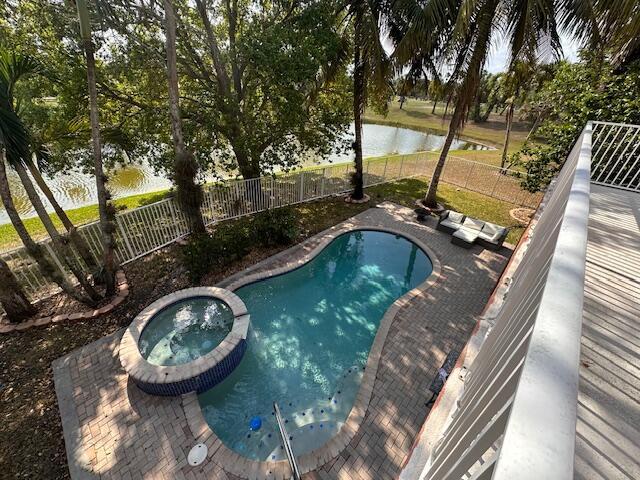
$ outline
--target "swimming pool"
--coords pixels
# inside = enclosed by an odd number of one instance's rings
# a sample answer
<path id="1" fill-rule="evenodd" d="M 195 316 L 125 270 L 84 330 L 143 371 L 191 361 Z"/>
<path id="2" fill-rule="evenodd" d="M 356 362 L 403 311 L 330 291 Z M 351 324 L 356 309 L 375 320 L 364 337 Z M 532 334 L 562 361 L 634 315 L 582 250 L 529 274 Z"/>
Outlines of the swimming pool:
<path id="1" fill-rule="evenodd" d="M 369 353 L 382 317 L 396 299 L 424 282 L 432 273 L 433 267 L 430 259 L 419 247 L 404 237 L 381 231 L 355 230 L 338 236 L 310 261 L 297 269 L 241 287 L 235 292 L 244 302 L 252 318 L 244 358 L 231 374 L 217 386 L 198 396 L 205 419 L 225 445 L 240 454 L 255 460 L 279 460 L 284 458 L 272 406 L 274 400 L 280 406 L 294 451 L 297 456 L 318 448 L 337 433 L 349 414 L 358 392 Z"/>

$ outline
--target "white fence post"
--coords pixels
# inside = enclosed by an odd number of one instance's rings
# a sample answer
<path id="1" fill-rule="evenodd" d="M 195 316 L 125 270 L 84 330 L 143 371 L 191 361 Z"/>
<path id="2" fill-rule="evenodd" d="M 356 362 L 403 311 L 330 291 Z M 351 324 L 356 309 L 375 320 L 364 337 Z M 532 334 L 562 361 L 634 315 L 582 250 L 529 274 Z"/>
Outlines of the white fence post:
<path id="1" fill-rule="evenodd" d="M 301 171 L 299 175 L 300 179 L 300 189 L 299 196 L 300 200 L 298 201 L 303 202 L 304 200 L 304 171 Z"/>
<path id="2" fill-rule="evenodd" d="M 325 186 L 326 169 L 326 167 L 322 169 L 321 188 L 321 192 L 320 194 L 322 198 L 324 196 Z"/>

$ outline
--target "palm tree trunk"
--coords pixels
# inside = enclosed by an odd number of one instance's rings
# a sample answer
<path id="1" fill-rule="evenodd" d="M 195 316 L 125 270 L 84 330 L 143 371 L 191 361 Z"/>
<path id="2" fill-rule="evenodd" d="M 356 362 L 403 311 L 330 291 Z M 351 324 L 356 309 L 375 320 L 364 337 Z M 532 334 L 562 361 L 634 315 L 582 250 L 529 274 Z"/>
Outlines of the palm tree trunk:
<path id="1" fill-rule="evenodd" d="M 89 269 L 94 273 L 98 273 L 99 267 L 92 254 L 89 246 L 86 241 L 78 231 L 58 202 L 43 177 L 40 171 L 31 159 L 26 159 L 25 163 L 37 185 L 52 206 L 56 214 L 69 234 L 70 239 L 83 260 Z"/>
<path id="2" fill-rule="evenodd" d="M 79 293 L 68 281 L 65 275 L 58 269 L 44 252 L 41 246 L 34 241 L 26 229 L 17 211 L 11 195 L 8 179 L 6 174 L 5 159 L 5 154 L 4 150 L 0 150 L 0 197 L 11 222 L 27 251 L 36 262 L 45 278 L 57 284 L 61 289 L 74 298 L 80 300 L 85 297 L 79 295 Z"/>
<path id="3" fill-rule="evenodd" d="M 101 296 L 96 291 L 88 281 L 84 272 L 77 265 L 67 241 L 60 236 L 33 185 L 22 162 L 17 162 L 14 167 L 36 212 L 41 220 L 57 251 L 61 253 L 65 263 L 77 279 L 81 287 L 87 294 L 89 298 L 83 298 L 83 302 L 91 305 L 100 300 Z"/>
<path id="4" fill-rule="evenodd" d="M 452 99 L 452 95 L 449 95 L 447 99 L 445 110 L 444 112 L 443 119 L 446 118 L 450 104 L 450 103 Z"/>
<path id="5" fill-rule="evenodd" d="M 167 60 L 167 67 L 169 106 L 172 136 L 176 155 L 174 165 L 174 179 L 177 188 L 176 195 L 178 202 L 186 215 L 193 233 L 205 233 L 205 228 L 200 209 L 202 198 L 202 192 L 200 187 L 196 182 L 198 167 L 193 156 L 186 148 L 184 142 L 179 101 L 179 92 L 177 66 L 176 35 L 176 21 L 174 8 L 172 0 L 164 0 L 165 18 L 165 29 Z"/>
<path id="6" fill-rule="evenodd" d="M 507 111 L 506 118 L 506 128 L 504 145 L 501 160 L 501 168 L 503 172 L 507 161 L 508 149 L 509 148 L 510 134 L 512 127 L 512 123 L 514 112 L 515 104 L 516 103 L 512 102 Z"/>
<path id="7" fill-rule="evenodd" d="M 36 311 L 35 307 L 31 304 L 16 278 L 5 261 L 0 257 L 0 303 L 4 309 L 10 322 L 17 323 L 26 318 L 33 315 Z"/>
<path id="8" fill-rule="evenodd" d="M 444 168 L 448 153 L 455 137 L 456 127 L 459 123 L 459 118 L 461 115 L 461 109 L 456 106 L 449 127 L 445 141 L 429 185 L 428 191 L 424 198 L 423 203 L 426 207 L 433 208 L 437 207 L 437 190 L 442 172 Z"/>
<path id="9" fill-rule="evenodd" d="M 89 17 L 86 0 L 76 0 L 80 25 L 81 35 L 87 63 L 87 73 L 92 141 L 94 164 L 94 174 L 96 178 L 96 185 L 101 233 L 101 241 L 103 249 L 103 266 L 102 279 L 105 284 L 107 297 L 113 295 L 116 289 L 115 274 L 117 267 L 114 251 L 116 245 L 114 233 L 115 229 L 115 211 L 108 201 L 110 197 L 106 186 L 107 178 L 104 172 L 102 160 L 96 82 L 96 71 L 93 45 Z"/>
<path id="10" fill-rule="evenodd" d="M 361 47 L 362 37 L 361 28 L 362 19 L 360 10 L 357 10 L 354 25 L 354 64 L 353 105 L 355 132 L 355 137 L 353 145 L 355 156 L 354 164 L 355 170 L 352 179 L 354 190 L 351 197 L 356 200 L 362 199 L 364 195 L 363 184 L 363 165 L 362 142 L 362 114 L 364 106 L 365 88 L 365 82 L 364 61 L 362 57 Z"/>

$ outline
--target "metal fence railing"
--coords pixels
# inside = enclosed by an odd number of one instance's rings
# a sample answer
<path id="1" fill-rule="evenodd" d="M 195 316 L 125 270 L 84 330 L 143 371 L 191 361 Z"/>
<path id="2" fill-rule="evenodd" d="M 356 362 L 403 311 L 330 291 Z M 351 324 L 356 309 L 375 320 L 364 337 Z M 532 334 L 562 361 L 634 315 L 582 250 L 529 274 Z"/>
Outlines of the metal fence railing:
<path id="1" fill-rule="evenodd" d="M 601 184 L 634 191 L 640 191 L 640 126 L 626 124 L 603 122 L 593 122 L 593 153 L 591 177 L 593 183 Z"/>
<path id="2" fill-rule="evenodd" d="M 311 168 L 277 175 L 245 180 L 228 180 L 205 187 L 202 208 L 203 216 L 206 224 L 256 213 L 267 209 L 300 203 L 351 191 L 350 178 L 353 168 L 352 163 L 345 163 Z M 188 223 L 172 197 L 159 202 L 118 213 L 116 217 L 117 260 L 121 264 L 125 264 L 166 246 L 189 233 Z M 524 174 L 512 171 L 502 171 L 497 167 L 450 156 L 447 161 L 442 177 L 443 182 L 519 205 L 536 208 L 542 194 L 532 194 L 521 189 L 519 176 Z M 368 187 L 415 176 L 431 176 L 438 158 L 437 152 L 419 152 L 410 154 L 367 159 L 364 165 L 364 183 Z M 57 290 L 41 273 L 35 262 L 23 248 L 0 253 L 32 299 L 45 298 Z M 95 222 L 77 228 L 88 244 L 94 257 L 99 260 L 101 248 L 99 223 Z M 62 267 L 48 241 L 44 241 L 45 248 L 56 264 Z"/>
<path id="3" fill-rule="evenodd" d="M 456 403 L 457 408 L 442 437 L 436 445 L 421 478 L 435 480 L 470 478 L 477 479 L 570 479 L 573 471 L 583 294 L 588 223 L 592 126 L 587 124 L 558 176 L 550 187 L 517 269 L 513 273 L 509 290 L 477 355 L 469 366 L 464 382 L 464 390 Z"/>

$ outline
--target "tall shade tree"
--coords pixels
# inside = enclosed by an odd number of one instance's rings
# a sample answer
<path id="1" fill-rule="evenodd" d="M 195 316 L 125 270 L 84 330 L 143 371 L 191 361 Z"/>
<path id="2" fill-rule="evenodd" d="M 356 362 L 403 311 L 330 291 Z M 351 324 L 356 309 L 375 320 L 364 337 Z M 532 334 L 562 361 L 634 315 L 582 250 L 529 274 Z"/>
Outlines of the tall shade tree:
<path id="1" fill-rule="evenodd" d="M 382 45 L 382 29 L 385 19 L 381 7 L 382 2 L 371 0 L 352 0 L 348 7 L 353 22 L 353 115 L 355 127 L 355 138 L 353 144 L 354 156 L 354 173 L 352 179 L 354 189 L 351 195 L 352 200 L 361 200 L 364 195 L 363 168 L 362 137 L 362 117 L 367 101 L 368 94 L 374 92 L 379 96 L 389 89 L 390 85 L 391 63 Z"/>
<path id="2" fill-rule="evenodd" d="M 16 323 L 34 314 L 37 310 L 30 302 L 8 265 L 1 257 L 0 259 L 0 303 L 5 311 L 10 322 Z"/>
<path id="3" fill-rule="evenodd" d="M 459 85 L 456 90 L 454 109 L 449 125 L 447 135 L 423 202 L 428 207 L 433 208 L 437 207 L 436 195 L 439 182 L 452 142 L 464 125 L 481 79 L 481 75 L 495 33 L 499 31 L 504 33 L 511 51 L 511 60 L 534 60 L 538 57 L 543 46 L 558 54 L 561 50 L 556 20 L 556 15 L 560 13 L 558 3 L 553 0 L 541 0 L 530 2 L 523 2 L 516 0 L 463 0 L 451 22 L 452 30 L 448 32 L 447 49 L 453 67 L 452 80 Z"/>
<path id="4" fill-rule="evenodd" d="M 76 260 L 73 252 L 67 240 L 60 235 L 49 215 L 25 168 L 25 162 L 30 160 L 32 153 L 29 147 L 29 135 L 23 123 L 16 112 L 14 104 L 14 96 L 15 88 L 19 80 L 36 69 L 36 62 L 32 57 L 11 52 L 3 48 L 0 52 L 0 105 L 0 118 L 2 122 L 4 153 L 4 160 L 15 169 L 32 204 L 66 267 L 72 272 L 86 295 L 73 289 L 69 291 L 77 298 L 87 304 L 93 304 L 101 298 L 89 280 L 81 265 Z M 12 204 L 12 199 L 2 199 L 8 214 Z M 10 216 L 15 227 L 16 220 Z M 1 177 L 6 178 L 6 171 Z M 34 251 L 36 260 L 38 253 Z"/>
<path id="5" fill-rule="evenodd" d="M 86 59 L 92 144 L 94 167 L 101 233 L 101 240 L 103 251 L 103 272 L 102 279 L 105 283 L 107 296 L 113 295 L 116 290 L 115 275 L 117 267 L 117 262 L 114 251 L 116 246 L 115 233 L 115 208 L 109 203 L 110 197 L 106 184 L 108 179 L 104 171 L 103 167 L 96 80 L 96 67 L 89 15 L 86 0 L 76 0 L 82 43 Z"/>
<path id="6" fill-rule="evenodd" d="M 302 2 L 249 2 L 242 0 L 171 0 L 175 13 L 177 66 L 179 73 L 180 108 L 185 142 L 201 167 L 218 173 L 231 172 L 249 178 L 296 166 L 311 154 L 320 157 L 330 154 L 338 143 L 342 151 L 346 144 L 341 141 L 350 121 L 350 100 L 344 59 L 350 49 L 342 34 L 342 15 L 336 15 L 336 0 L 309 0 Z M 113 78 L 98 87 L 105 95 L 136 108 L 136 119 L 155 137 L 150 140 L 162 154 L 154 159 L 154 164 L 168 170 L 175 157 L 166 147 L 173 142 L 159 132 L 160 126 L 170 131 L 156 114 L 161 110 L 165 92 L 157 89 L 157 77 L 166 73 L 165 11 L 163 2 L 133 2 L 129 0 L 96 0 L 106 27 L 123 39 L 121 43 L 114 42 Z M 146 92 L 151 88 L 155 89 L 152 96 Z M 131 77 L 137 81 L 134 85 L 129 84 Z"/>
<path id="7" fill-rule="evenodd" d="M 198 166 L 192 153 L 186 148 L 183 135 L 182 120 L 179 99 L 179 93 L 176 44 L 176 14 L 172 0 L 164 0 L 168 90 L 169 98 L 169 108 L 172 137 L 175 151 L 174 170 L 173 174 L 176 187 L 176 194 L 179 204 L 186 215 L 190 226 L 191 232 L 196 233 L 205 233 L 205 227 L 200 208 L 202 201 L 202 194 L 201 187 L 196 182 Z"/>

